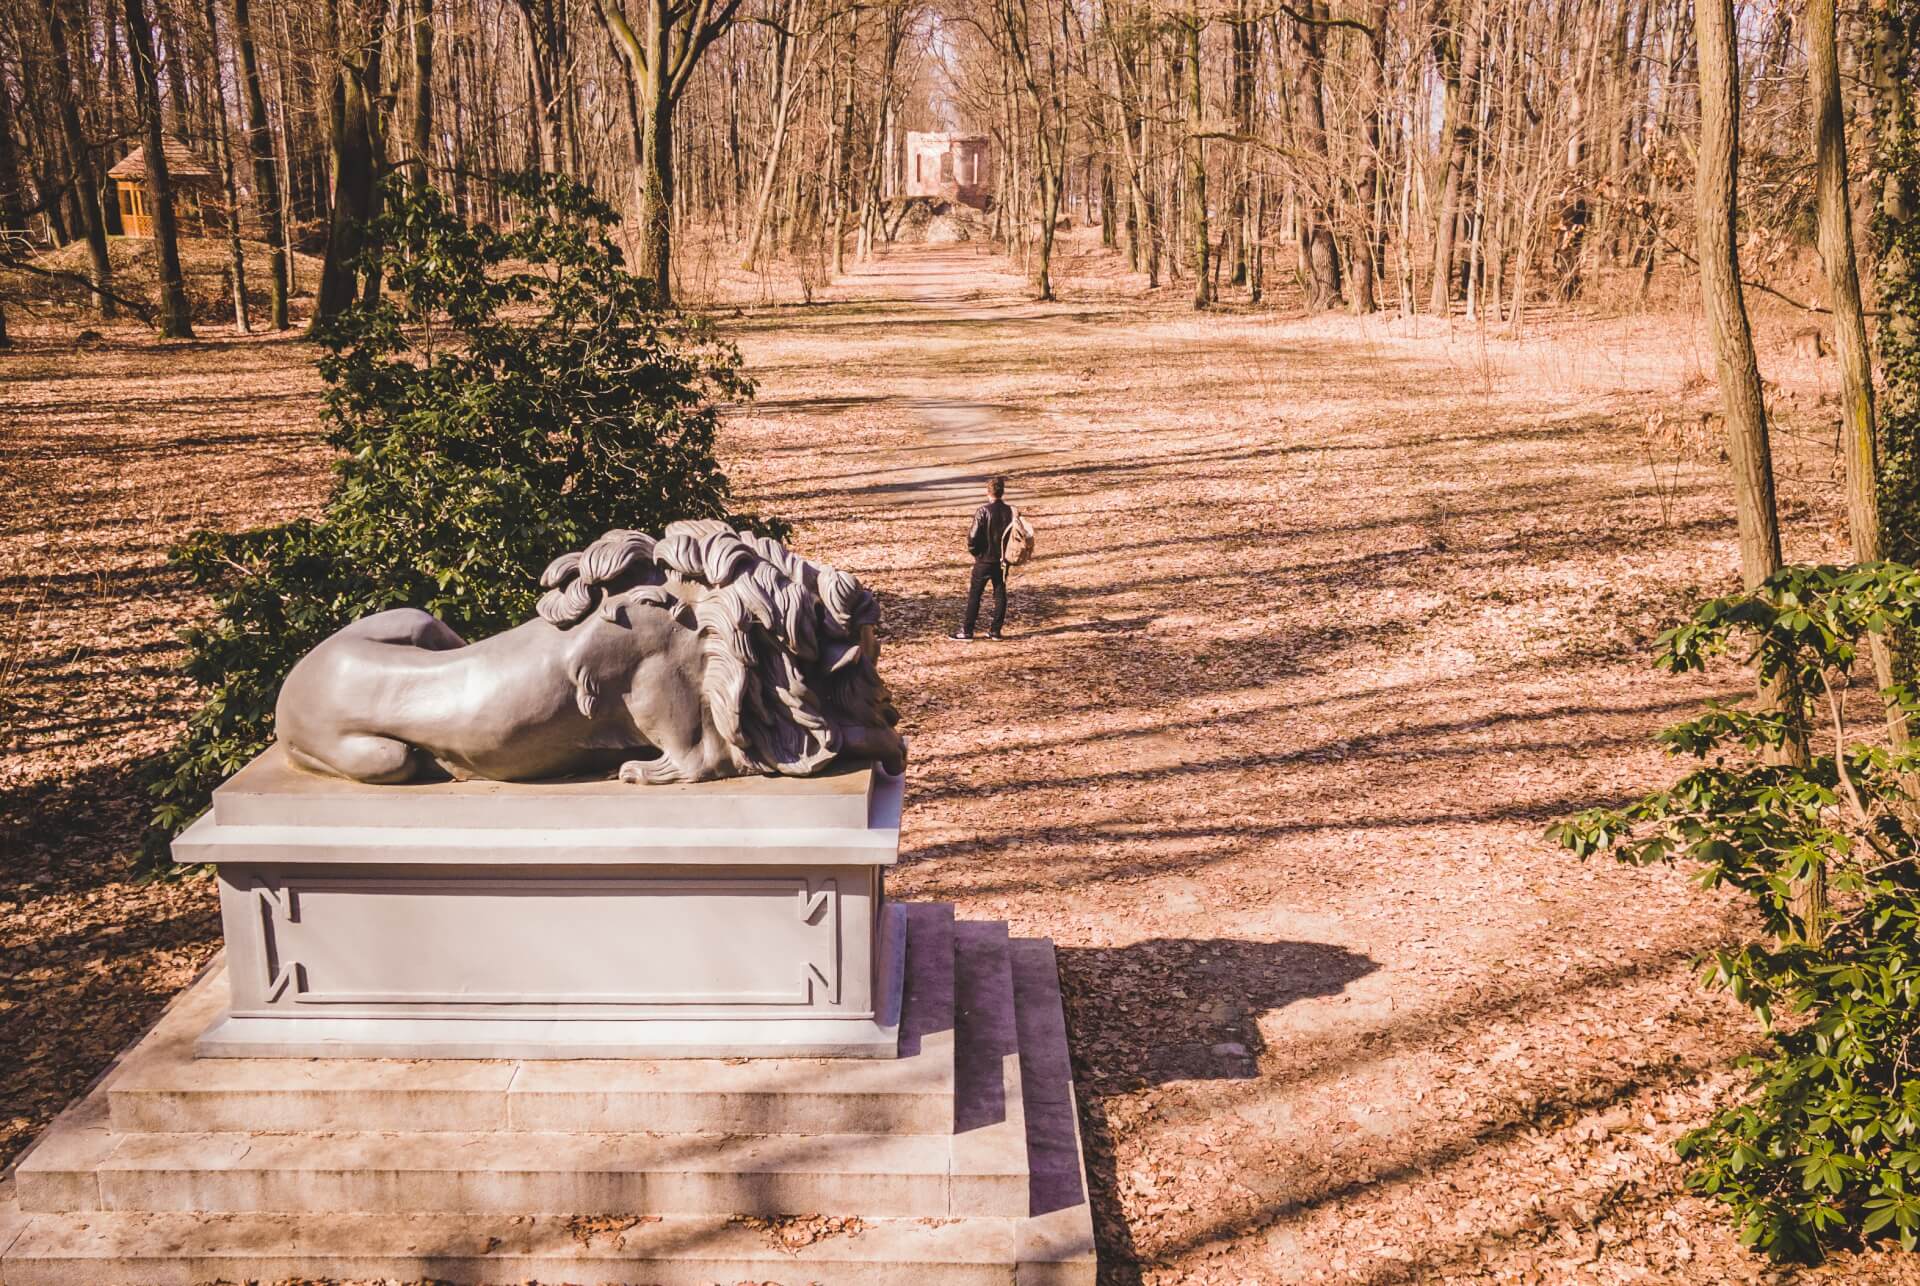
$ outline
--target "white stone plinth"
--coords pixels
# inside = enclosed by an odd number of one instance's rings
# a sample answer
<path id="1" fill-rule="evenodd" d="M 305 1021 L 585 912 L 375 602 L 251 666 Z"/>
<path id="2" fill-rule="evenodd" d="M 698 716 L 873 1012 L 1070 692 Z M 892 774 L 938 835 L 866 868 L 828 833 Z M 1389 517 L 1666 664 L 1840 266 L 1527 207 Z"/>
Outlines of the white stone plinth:
<path id="1" fill-rule="evenodd" d="M 0 1177 L 0 1282 L 8 1286 L 198 1286 L 209 1281 L 388 1280 L 482 1283 L 561 1281 L 620 1286 L 707 1286 L 715 1282 L 824 1282 L 839 1286 L 1092 1286 L 1096 1273 L 1091 1212 L 1054 950 L 1047 941 L 1010 938 L 1005 924 L 955 921 L 950 905 L 909 905 L 899 1056 L 890 1060 L 800 1058 L 612 1061 L 259 1060 L 193 1058 L 194 1038 L 227 1003 L 227 971 L 216 964 Z M 804 1246 L 781 1236 L 788 1219 L 830 1224 Z"/>
<path id="2" fill-rule="evenodd" d="M 607 1058 L 750 1056 L 896 1056 L 904 937 L 899 915 L 884 902 L 883 873 L 897 858 L 902 781 L 864 764 L 809 779 L 756 778 L 652 787 L 601 780 L 529 784 L 470 781 L 375 787 L 293 769 L 275 747 L 215 792 L 213 808 L 174 842 L 176 862 L 217 866 L 231 978 L 231 1008 L 198 1042 L 201 1057 Z"/>

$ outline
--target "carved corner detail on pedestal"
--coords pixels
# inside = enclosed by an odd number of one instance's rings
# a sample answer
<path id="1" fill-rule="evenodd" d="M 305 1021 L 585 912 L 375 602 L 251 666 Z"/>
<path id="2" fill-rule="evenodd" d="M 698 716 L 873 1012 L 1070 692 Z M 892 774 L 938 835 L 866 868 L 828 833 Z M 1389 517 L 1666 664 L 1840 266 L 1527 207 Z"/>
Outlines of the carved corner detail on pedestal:
<path id="1" fill-rule="evenodd" d="M 296 961 L 281 959 L 279 925 L 299 922 L 297 896 L 264 879 L 256 878 L 253 889 L 261 932 L 261 958 L 265 964 L 266 978 L 265 1003 L 277 1003 L 291 989 L 295 995 L 306 991 L 305 969 Z"/>
<path id="2" fill-rule="evenodd" d="M 798 892 L 799 911 L 802 922 L 810 926 L 825 925 L 806 967 L 805 985 L 809 1003 L 817 1003 L 813 994 L 816 983 L 827 991 L 827 1004 L 839 1004 L 841 988 L 840 951 L 841 932 L 839 896 L 837 882 L 824 879 L 815 888 L 803 883 Z"/>

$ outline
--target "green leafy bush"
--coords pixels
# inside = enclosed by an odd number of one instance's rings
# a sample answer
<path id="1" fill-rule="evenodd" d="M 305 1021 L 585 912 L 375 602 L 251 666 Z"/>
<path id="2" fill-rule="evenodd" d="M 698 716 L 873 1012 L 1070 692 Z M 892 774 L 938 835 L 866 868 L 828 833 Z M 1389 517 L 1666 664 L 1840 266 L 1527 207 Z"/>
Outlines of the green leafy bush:
<path id="1" fill-rule="evenodd" d="M 1755 1012 L 1772 1042 L 1770 1052 L 1745 1061 L 1753 1077 L 1744 1098 L 1680 1140 L 1679 1152 L 1693 1163 L 1688 1186 L 1733 1207 L 1743 1243 L 1782 1259 L 1812 1259 L 1836 1243 L 1892 1237 L 1911 1251 L 1920 1240 L 1920 880 L 1915 825 L 1920 756 L 1888 747 L 1887 712 L 1920 715 L 1914 691 L 1902 686 L 1877 695 L 1848 683 L 1871 635 L 1913 628 L 1920 613 L 1920 571 L 1887 562 L 1857 567 L 1786 568 L 1755 592 L 1711 601 L 1660 640 L 1658 664 L 1674 672 L 1702 669 L 1711 658 L 1739 649 L 1764 680 L 1782 680 L 1789 696 L 1779 712 L 1715 705 L 1660 735 L 1672 752 L 1701 762 L 1673 786 L 1621 809 L 1596 809 L 1554 828 L 1552 834 L 1581 857 L 1606 850 L 1628 864 L 1687 861 L 1703 885 L 1739 888 L 1759 912 L 1767 936 L 1713 953 L 1705 979 Z M 1808 925 L 1795 888 L 1824 875 L 1828 907 Z"/>
<path id="2" fill-rule="evenodd" d="M 783 538 L 786 525 L 731 513 L 731 488 L 714 455 L 719 401 L 752 395 L 737 352 L 693 319 L 649 310 L 647 282 L 628 273 L 608 236 L 615 214 L 581 186 L 561 177 L 530 175 L 507 180 L 530 215 L 511 231 L 463 223 L 436 193 L 392 186 L 368 241 L 387 288 L 380 302 L 348 310 L 320 332 L 326 438 L 342 454 L 323 516 L 239 533 L 199 532 L 172 554 L 215 599 L 213 620 L 188 632 L 187 672 L 206 696 L 180 741 L 159 763 L 149 787 L 158 801 L 148 856 L 204 808 L 211 790 L 268 744 L 279 683 L 295 661 L 328 634 L 359 617 L 400 604 L 425 608 L 465 635 L 486 635 L 525 620 L 534 610 L 538 575 L 549 559 L 619 526 L 656 531 L 674 519 L 718 517 Z"/>

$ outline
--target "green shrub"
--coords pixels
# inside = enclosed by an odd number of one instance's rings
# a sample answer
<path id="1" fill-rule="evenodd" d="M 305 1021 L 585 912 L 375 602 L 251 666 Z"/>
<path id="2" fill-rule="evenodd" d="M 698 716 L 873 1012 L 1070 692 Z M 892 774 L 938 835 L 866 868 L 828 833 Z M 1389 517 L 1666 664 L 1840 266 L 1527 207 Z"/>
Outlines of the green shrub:
<path id="1" fill-rule="evenodd" d="M 731 488 L 714 455 L 719 401 L 752 395 L 737 352 L 692 318 L 649 311 L 647 282 L 628 273 L 607 234 L 616 216 L 583 187 L 558 176 L 518 176 L 507 183 L 530 215 L 507 231 L 461 222 L 436 193 L 392 185 L 368 243 L 387 287 L 380 303 L 352 308 L 322 329 L 323 423 L 341 457 L 322 517 L 238 533 L 198 532 L 172 554 L 215 599 L 212 620 L 187 632 L 187 672 L 205 695 L 179 743 L 162 758 L 149 785 L 157 805 L 148 857 L 204 808 L 212 789 L 266 746 L 280 680 L 298 658 L 327 635 L 363 615 L 403 604 L 425 608 L 465 635 L 487 635 L 531 616 L 540 572 L 550 558 L 619 526 L 656 531 L 674 519 L 716 517 L 783 537 L 786 525 L 731 513 Z"/>
<path id="2" fill-rule="evenodd" d="M 1744 1098 L 1680 1140 L 1680 1154 L 1693 1163 L 1688 1186 L 1733 1207 L 1743 1244 L 1782 1259 L 1812 1259 L 1834 1244 L 1892 1237 L 1910 1251 L 1920 1239 L 1920 866 L 1916 866 L 1916 753 L 1890 751 L 1885 734 L 1887 706 L 1920 715 L 1914 691 L 1900 686 L 1877 697 L 1847 684 L 1871 633 L 1912 629 L 1920 615 L 1920 571 L 1887 562 L 1859 567 L 1786 568 L 1753 593 L 1711 601 L 1659 642 L 1659 664 L 1675 673 L 1702 669 L 1712 657 L 1739 648 L 1764 679 L 1786 679 L 1786 709 L 1770 713 L 1715 704 L 1660 736 L 1672 752 L 1701 762 L 1675 785 L 1622 809 L 1590 810 L 1550 832 L 1581 857 L 1603 851 L 1636 866 L 1682 860 L 1695 867 L 1702 885 L 1738 888 L 1759 912 L 1767 936 L 1713 952 L 1705 977 L 1755 1012 L 1770 1040 L 1770 1052 L 1744 1061 L 1753 1076 Z M 1824 873 L 1830 903 L 1813 927 L 1804 921 L 1795 887 Z M 1780 753 L 1795 733 L 1806 741 L 1806 756 Z"/>

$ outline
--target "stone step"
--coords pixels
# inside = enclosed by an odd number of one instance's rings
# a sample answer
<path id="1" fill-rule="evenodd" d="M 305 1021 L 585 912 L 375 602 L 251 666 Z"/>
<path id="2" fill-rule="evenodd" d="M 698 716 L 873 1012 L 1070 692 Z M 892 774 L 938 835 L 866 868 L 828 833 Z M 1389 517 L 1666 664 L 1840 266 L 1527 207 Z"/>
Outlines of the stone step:
<path id="1" fill-rule="evenodd" d="M 1030 1201 L 1027 1218 L 1017 1222 L 1015 1254 L 1021 1286 L 1093 1286 L 1097 1265 L 1090 1201 L 1056 954 L 1051 940 L 1022 938 L 1011 943 Z"/>
<path id="2" fill-rule="evenodd" d="M 652 1213 L 771 1215 L 820 1212 L 922 1217 L 1005 1211 L 967 1209 L 952 1202 L 949 1140 L 927 1135 L 673 1135 L 498 1132 L 261 1134 L 225 1133 L 115 1135 L 105 1156 L 70 1167 L 40 1150 L 23 1159 L 16 1172 L 22 1208 L 39 1211 L 97 1209 L 138 1211 L 409 1213 L 518 1213 L 636 1211 Z"/>
<path id="3" fill-rule="evenodd" d="M 301 1277 L 515 1283 L 537 1280 L 618 1284 L 758 1281 L 1093 1284 L 1096 1264 L 1057 972 L 1051 943 L 1008 940 L 1004 926 L 953 923 L 945 911 L 942 960 L 922 971 L 923 1022 L 903 1015 L 903 1039 L 922 1050 L 943 1040 L 956 1052 L 944 1135 L 666 1136 L 504 1130 L 275 1134 L 116 1131 L 108 1110 L 114 1078 L 69 1110 L 20 1163 L 17 1194 L 0 1179 L 0 1286 L 145 1286 Z"/>
<path id="4" fill-rule="evenodd" d="M 1008 931 L 1004 923 L 962 922 L 955 930 L 956 1076 L 953 1104 L 952 1171 L 954 1188 L 973 1208 L 1011 1216 L 1025 1215 L 1028 1204 L 1026 1136 L 1017 1043 L 1016 1005 Z"/>
<path id="5" fill-rule="evenodd" d="M 225 971 L 213 970 L 193 986 L 126 1058 L 108 1088 L 112 1129 L 118 1133 L 336 1130 L 349 1125 L 364 1131 L 475 1132 L 485 1131 L 948 1134 L 952 1126 L 954 1085 L 953 913 L 950 903 L 910 906 L 900 1059 L 580 1060 L 195 1059 L 192 1043 L 226 1005 Z"/>
<path id="6" fill-rule="evenodd" d="M 197 1286 L 201 1283 L 303 1279 L 476 1283 L 579 1282 L 684 1286 L 744 1282 L 823 1282 L 841 1286 L 885 1286 L 911 1280 L 917 1286 L 999 1286 L 1027 1280 L 1015 1258 L 1016 1224 L 1004 1219 L 759 1220 L 717 1217 L 436 1215 L 114 1214 L 36 1216 L 14 1231 L 11 1254 L 2 1249 L 10 1234 L 0 1204 L 0 1281 L 6 1286 Z"/>

